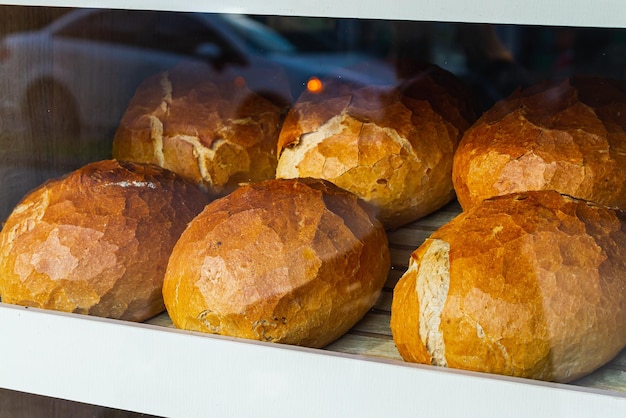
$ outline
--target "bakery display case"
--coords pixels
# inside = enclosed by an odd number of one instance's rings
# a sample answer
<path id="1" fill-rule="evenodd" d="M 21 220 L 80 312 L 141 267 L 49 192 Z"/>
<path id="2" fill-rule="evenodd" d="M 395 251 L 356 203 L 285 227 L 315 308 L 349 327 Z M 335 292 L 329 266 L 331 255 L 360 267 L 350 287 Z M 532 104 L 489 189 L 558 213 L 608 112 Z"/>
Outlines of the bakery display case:
<path id="1" fill-rule="evenodd" d="M 132 6 L 111 0 L 0 3 L 0 214 L 3 224 L 2 273 L 8 284 L 0 287 L 0 389 L 105 408 L 106 410 L 167 417 L 254 416 L 623 416 L 626 410 L 626 218 L 614 207 L 622 208 L 626 124 L 626 2 L 474 2 L 468 5 L 457 0 L 418 3 L 403 1 L 382 5 L 374 1 L 295 3 L 245 0 L 238 3 L 190 1 L 179 5 L 157 0 L 134 2 Z M 334 276 L 354 274 L 362 281 L 344 286 L 351 291 L 367 287 L 361 277 L 380 275 L 379 290 L 368 289 L 363 303 L 354 296 L 335 295 L 335 289 L 320 291 L 312 300 L 290 288 L 293 280 L 285 270 L 310 270 L 309 261 L 326 251 L 317 241 L 305 244 L 302 259 L 293 248 L 278 248 L 273 235 L 289 236 L 292 225 L 271 211 L 314 214 L 297 225 L 315 223 L 316 240 L 323 230 L 325 245 L 335 250 L 353 239 L 346 229 L 363 230 L 375 211 L 332 200 L 328 186 L 310 186 L 324 195 L 323 216 L 316 213 L 318 201 L 308 200 L 302 207 L 263 201 L 265 191 L 244 189 L 240 183 L 271 181 L 266 162 L 277 164 L 286 179 L 314 174 L 293 173 L 282 156 L 318 167 L 326 151 L 316 122 L 335 110 L 344 119 L 332 123 L 349 125 L 365 119 L 374 135 L 400 132 L 424 113 L 414 77 L 433 67 L 452 75 L 462 88 L 436 90 L 443 101 L 426 110 L 438 115 L 420 126 L 459 141 L 481 115 L 490 115 L 482 127 L 486 131 L 494 122 L 493 107 L 521 90 L 546 82 L 553 97 L 574 101 L 570 113 L 557 105 L 542 105 L 532 113 L 541 122 L 557 107 L 560 122 L 526 134 L 549 144 L 555 160 L 538 175 L 528 173 L 540 152 L 516 156 L 512 170 L 534 183 L 572 162 L 553 184 L 577 181 L 579 154 L 600 153 L 600 163 L 587 163 L 578 189 L 561 192 L 569 196 L 563 204 L 552 195 L 498 201 L 505 207 L 532 202 L 576 217 L 561 217 L 556 225 L 515 229 L 526 245 L 490 253 L 489 245 L 507 221 L 489 225 L 489 237 L 474 233 L 481 218 L 477 213 L 467 232 L 457 234 L 475 259 L 487 258 L 487 270 L 513 271 L 512 254 L 530 252 L 534 262 L 525 267 L 547 271 L 556 284 L 564 277 L 603 276 L 588 287 L 548 285 L 540 314 L 546 329 L 562 331 L 565 343 L 557 342 L 534 371 L 526 370 L 521 358 L 531 357 L 539 336 L 527 337 L 521 323 L 527 312 L 517 306 L 482 310 L 488 317 L 504 316 L 502 337 L 494 342 L 512 368 L 462 368 L 441 352 L 444 337 L 417 324 L 417 314 L 404 318 L 393 295 L 399 283 L 415 269 L 410 262 L 413 252 L 469 208 L 469 201 L 454 198 L 451 145 L 446 143 L 415 159 L 412 173 L 398 180 L 405 163 L 394 160 L 384 169 L 389 177 L 364 169 L 348 179 L 334 175 L 339 165 L 348 166 L 350 149 L 326 157 L 321 173 L 347 188 L 374 190 L 395 182 L 406 187 L 424 169 L 431 202 L 437 207 L 424 212 L 411 207 L 370 222 L 385 231 L 388 253 L 369 249 L 366 238 L 356 237 L 365 249 L 348 257 L 360 258 L 365 273 L 339 261 L 330 267 Z M 277 304 L 268 316 L 254 323 L 254 332 L 245 338 L 225 333 L 243 319 L 225 319 L 208 307 L 191 319 L 182 319 L 191 306 L 211 298 L 197 296 L 213 285 L 186 286 L 165 273 L 168 300 L 144 317 L 133 317 L 107 294 L 75 285 L 86 307 L 72 305 L 68 289 L 28 302 L 12 303 L 12 292 L 33 281 L 26 266 L 53 274 L 57 267 L 79 261 L 55 246 L 51 255 L 29 254 L 35 247 L 19 237 L 41 225 L 45 207 L 56 199 L 53 180 L 88 167 L 94 173 L 101 169 L 91 164 L 114 158 L 167 166 L 208 192 L 208 199 L 251 193 L 236 227 L 209 223 L 195 229 L 194 241 L 216 237 L 203 265 L 196 251 L 202 244 L 178 248 L 177 268 L 229 275 L 229 262 L 246 278 L 217 298 L 233 304 L 251 294 L 248 243 L 258 239 L 264 247 L 253 250 L 269 260 L 261 277 L 296 300 L 304 315 Z M 189 212 L 202 210 L 167 194 L 151 199 L 140 193 L 130 198 L 142 205 L 157 205 L 126 218 L 121 229 L 107 215 L 121 204 L 119 195 L 99 207 L 83 188 L 90 180 L 76 176 L 67 187 L 68 200 L 56 206 L 75 210 L 83 205 L 91 211 L 79 221 L 103 224 L 99 237 L 66 225 L 51 232 L 37 249 L 68 239 L 92 260 L 72 273 L 88 279 L 107 269 L 133 271 L 133 261 L 164 269 L 168 261 L 156 252 L 173 251 L 156 246 L 171 239 L 154 220 L 170 225 L 172 213 L 186 212 L 182 221 L 193 225 Z M 268 151 L 236 137 L 259 138 L 300 129 L 317 140 L 302 152 L 284 151 L 300 140 L 286 135 Z M 155 192 L 155 171 L 126 165 L 105 170 L 134 172 L 130 180 L 112 180 L 100 172 L 94 178 Z M 342 327 L 340 335 L 314 343 L 277 330 L 298 315 L 298 322 L 318 322 L 315 332 L 335 332 Z M 607 182 L 593 189 L 593 201 L 609 194 L 611 199 L 605 211 L 572 205 L 570 200 L 587 190 L 585 178 L 606 175 Z M 425 331 L 436 342 L 423 342 L 432 365 L 408 361 L 406 340 Z M 572 125 L 573 136 L 592 138 L 588 149 L 568 149 L 563 135 L 551 133 L 558 123 Z M 574 83 L 561 91 L 567 77 L 599 77 L 616 81 L 615 96 L 598 86 Z M 483 172 L 476 165 L 478 145 L 463 146 L 470 172 L 480 172 L 472 185 L 496 172 L 497 161 Z M 516 110 L 538 103 L 535 95 L 525 93 L 511 100 Z M 363 312 L 347 326 L 341 309 L 358 304 Z M 215 145 L 203 147 L 207 132 L 234 132 L 232 141 L 225 133 Z M 214 209 L 214 218 L 239 212 L 239 203 Z M 487 320 L 475 323 L 470 337 L 484 340 Z M 209 109 L 224 120 L 202 120 L 194 112 Z M 383 122 L 371 108 L 380 99 L 388 113 Z M 244 176 L 229 178 L 231 166 L 252 168 Z M 400 137 L 398 155 L 417 153 Z M 139 285 L 110 284 L 126 296 Z M 422 308 L 418 318 L 443 312 L 438 306 Z M 238 234 L 237 247 L 227 251 L 227 234 Z M 450 162 L 421 167 L 434 154 Z M 206 162 L 226 149 L 215 169 Z M 107 245 L 120 245 L 123 254 L 107 253 Z M 467 284 L 477 266 L 465 264 Z M 426 246 L 421 256 L 434 261 L 437 257 Z M 314 115 L 304 129 L 296 118 Z M 600 116 L 593 120 L 582 109 L 592 108 Z M 522 216 L 524 208 L 509 209 L 511 217 Z M 502 340 L 520 338 L 514 349 Z M 469 358 L 465 348 L 455 349 L 460 358 Z M 121 235 L 103 245 L 107 233 Z M 499 353 L 482 354 L 498 363 Z M 45 182 L 47 191 L 29 194 Z M 437 261 L 431 271 L 443 278 Z M 450 172 L 437 178 L 440 165 Z M 327 301 L 345 299 L 339 308 Z M 445 286 L 455 286 L 448 273 Z M 386 86 L 402 86 L 391 94 Z"/>

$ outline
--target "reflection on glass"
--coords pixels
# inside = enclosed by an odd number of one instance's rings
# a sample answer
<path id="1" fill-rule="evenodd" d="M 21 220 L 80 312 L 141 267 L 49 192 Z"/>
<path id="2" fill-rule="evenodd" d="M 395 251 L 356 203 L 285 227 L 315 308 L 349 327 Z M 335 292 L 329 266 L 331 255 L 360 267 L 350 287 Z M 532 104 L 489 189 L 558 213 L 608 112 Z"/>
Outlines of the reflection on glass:
<path id="1" fill-rule="evenodd" d="M 621 29 L 565 28 L 522 26 L 276 16 L 221 15 L 201 13 L 1 6 L 0 21 L 0 87 L 3 91 L 0 102 L 5 161 L 20 161 L 22 165 L 39 164 L 41 177 L 28 168 L 17 177 L 23 186 L 8 182 L 8 186 L 24 190 L 48 177 L 77 167 L 96 158 L 108 158 L 113 134 L 128 103 L 140 82 L 183 61 L 196 61 L 217 74 L 231 73 L 257 93 L 287 103 L 293 103 L 303 91 L 319 89 L 324 78 L 333 77 L 363 85 L 400 83 L 408 78 L 425 62 L 433 63 L 455 74 L 473 89 L 484 110 L 519 87 L 543 80 L 581 73 L 624 78 L 626 74 L 626 37 Z M 13 207 L 16 198 L 9 198 L 7 205 Z M 51 141 L 39 141 L 43 135 Z"/>

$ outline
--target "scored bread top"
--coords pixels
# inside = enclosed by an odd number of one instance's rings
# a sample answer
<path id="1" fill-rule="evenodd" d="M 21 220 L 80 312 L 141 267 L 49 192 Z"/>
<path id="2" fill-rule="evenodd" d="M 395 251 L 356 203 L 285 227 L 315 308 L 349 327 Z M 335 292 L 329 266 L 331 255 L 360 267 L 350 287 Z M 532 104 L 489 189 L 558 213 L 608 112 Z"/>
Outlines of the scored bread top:
<path id="1" fill-rule="evenodd" d="M 282 119 L 283 108 L 247 88 L 244 79 L 227 77 L 217 78 L 203 66 L 186 64 L 147 79 L 136 91 L 121 121 L 113 142 L 113 156 L 118 159 L 158 164 L 204 186 L 212 196 L 224 195 L 233 190 L 239 182 L 258 181 L 273 178 L 277 161 L 275 150 Z"/>
<path id="2" fill-rule="evenodd" d="M 308 177 L 325 179 L 371 203 L 379 211 L 378 218 L 386 228 L 392 229 L 417 219 L 441 207 L 454 197 L 451 176 L 453 154 L 464 129 L 471 123 L 464 118 L 466 111 L 456 104 L 463 100 L 450 98 L 449 90 L 438 86 L 420 87 L 437 83 L 432 78 L 422 77 L 398 87 L 384 86 L 360 86 L 337 80 L 327 82 L 322 93 L 304 93 L 289 111 L 280 134 L 278 144 L 279 161 L 275 175 L 280 178 Z"/>

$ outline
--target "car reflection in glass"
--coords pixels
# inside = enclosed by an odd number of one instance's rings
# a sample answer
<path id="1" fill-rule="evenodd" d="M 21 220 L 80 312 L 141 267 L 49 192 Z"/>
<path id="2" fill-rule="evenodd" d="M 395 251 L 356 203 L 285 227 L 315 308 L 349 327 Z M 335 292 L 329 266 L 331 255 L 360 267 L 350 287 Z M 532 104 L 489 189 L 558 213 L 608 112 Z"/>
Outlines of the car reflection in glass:
<path id="1" fill-rule="evenodd" d="M 6 37 L 0 47 L 0 70 L 7 86 L 1 100 L 3 115 L 12 115 L 9 119 L 24 117 L 35 138 L 44 135 L 60 147 L 72 148 L 67 142 L 81 138 L 111 137 L 128 102 L 139 83 L 152 74 L 171 68 L 182 61 L 195 60 L 207 65 L 218 75 L 231 74 L 241 77 L 251 89 L 286 104 L 292 103 L 307 85 L 320 89 L 319 80 L 330 75 L 363 84 L 391 84 L 395 82 L 394 68 L 386 63 L 364 54 L 341 51 L 319 52 L 301 52 L 283 36 L 253 18 L 243 15 L 116 10 L 78 9 L 69 12 L 41 30 L 14 34 Z"/>

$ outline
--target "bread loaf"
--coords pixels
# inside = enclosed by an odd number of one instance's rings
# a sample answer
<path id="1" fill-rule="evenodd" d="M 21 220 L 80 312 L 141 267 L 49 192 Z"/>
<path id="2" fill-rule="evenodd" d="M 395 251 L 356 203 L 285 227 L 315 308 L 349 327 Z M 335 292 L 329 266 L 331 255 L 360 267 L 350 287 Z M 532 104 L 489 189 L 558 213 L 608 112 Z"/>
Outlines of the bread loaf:
<path id="1" fill-rule="evenodd" d="M 322 93 L 303 93 L 288 114 L 279 136 L 277 178 L 311 177 L 325 179 L 371 203 L 379 210 L 378 218 L 386 228 L 391 229 L 415 220 L 443 206 L 454 197 L 451 175 L 453 154 L 464 130 L 473 122 L 468 96 L 454 95 L 449 87 L 454 76 L 438 77 L 444 71 L 435 67 L 430 67 L 400 87 L 358 86 L 338 81 L 325 83 Z"/>
<path id="2" fill-rule="evenodd" d="M 351 194 L 321 180 L 301 179 L 291 180 L 275 179 L 254 184 L 244 185 L 227 196 L 214 201 L 190 223 L 173 250 L 166 272 L 163 293 L 168 313 L 177 328 L 257 340 L 314 347 L 323 347 L 349 330 L 377 301 L 390 267 L 390 258 L 386 235 L 382 226 L 371 214 L 368 207 Z"/>
<path id="3" fill-rule="evenodd" d="M 454 157 L 453 179 L 457 197 L 464 210 L 488 197 L 529 190 L 555 190 L 564 194 L 610 206 L 626 209 L 626 82 L 601 78 L 577 77 L 557 82 L 544 83 L 516 93 L 498 103 L 481 117 L 465 134 Z"/>
<path id="4" fill-rule="evenodd" d="M 626 344 L 626 216 L 623 212 L 564 196 L 554 191 L 532 191 L 487 199 L 461 214 L 435 232 L 411 256 L 408 269 L 395 287 L 392 305 L 391 329 L 398 351 L 406 361 L 551 381 L 568 382 L 587 374 L 611 360 Z"/>
<path id="5" fill-rule="evenodd" d="M 120 123 L 113 142 L 113 157 L 117 159 L 157 164 L 205 187 L 212 197 L 222 196 L 233 190 L 240 182 L 259 181 L 274 178 L 277 161 L 276 146 L 283 115 L 283 108 L 248 89 L 243 78 L 225 76 L 217 79 L 202 66 L 184 64 L 148 79 L 139 86 Z"/>
<path id="6" fill-rule="evenodd" d="M 172 248 L 188 222 L 208 204 L 208 197 L 197 186 L 158 166 L 106 160 L 89 164 L 59 179 L 50 180 L 24 197 L 8 218 L 0 234 L 0 293 L 3 302 L 41 308 L 135 321 L 142 321 L 163 311 L 162 286 L 166 266 Z"/>

